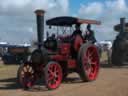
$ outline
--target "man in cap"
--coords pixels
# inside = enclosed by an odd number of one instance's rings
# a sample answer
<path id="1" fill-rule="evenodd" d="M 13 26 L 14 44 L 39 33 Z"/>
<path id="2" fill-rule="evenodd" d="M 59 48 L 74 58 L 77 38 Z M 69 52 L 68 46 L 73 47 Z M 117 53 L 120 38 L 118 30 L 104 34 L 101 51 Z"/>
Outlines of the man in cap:
<path id="1" fill-rule="evenodd" d="M 94 31 L 91 29 L 91 25 L 89 23 L 87 26 L 86 36 L 85 34 L 84 39 L 92 42 L 93 43 L 97 42 L 96 41 L 96 37 L 95 39 Z"/>

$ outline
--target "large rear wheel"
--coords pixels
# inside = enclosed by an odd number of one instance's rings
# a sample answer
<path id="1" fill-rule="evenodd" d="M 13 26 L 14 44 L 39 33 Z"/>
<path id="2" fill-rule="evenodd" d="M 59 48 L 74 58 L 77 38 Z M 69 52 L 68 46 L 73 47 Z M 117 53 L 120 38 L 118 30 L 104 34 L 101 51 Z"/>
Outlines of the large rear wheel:
<path id="1" fill-rule="evenodd" d="M 95 45 L 91 44 L 84 44 L 80 49 L 78 57 L 78 71 L 80 76 L 83 81 L 91 81 L 96 79 L 99 71 L 99 57 L 98 53 L 97 48 Z"/>

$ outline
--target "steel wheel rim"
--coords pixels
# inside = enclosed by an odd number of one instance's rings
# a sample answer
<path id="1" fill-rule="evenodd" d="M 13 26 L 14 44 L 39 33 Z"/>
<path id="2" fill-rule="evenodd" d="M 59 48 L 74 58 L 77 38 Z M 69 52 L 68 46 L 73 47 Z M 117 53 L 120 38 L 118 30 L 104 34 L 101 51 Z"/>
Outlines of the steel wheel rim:
<path id="1" fill-rule="evenodd" d="M 51 64 L 48 66 L 46 80 L 49 88 L 53 89 L 57 88 L 60 84 L 62 80 L 62 73 L 61 68 L 58 64 L 55 63 Z"/>
<path id="2" fill-rule="evenodd" d="M 99 59 L 97 49 L 93 46 L 91 46 L 87 48 L 86 52 L 83 53 L 82 63 L 85 70 L 85 72 L 89 80 L 95 80 L 97 76 L 99 68 Z"/>
<path id="3" fill-rule="evenodd" d="M 28 65 L 24 65 L 20 73 L 20 77 L 19 75 L 21 85 L 26 88 L 29 88 L 33 86 L 35 82 L 35 78 L 34 71 L 32 67 L 33 66 Z"/>

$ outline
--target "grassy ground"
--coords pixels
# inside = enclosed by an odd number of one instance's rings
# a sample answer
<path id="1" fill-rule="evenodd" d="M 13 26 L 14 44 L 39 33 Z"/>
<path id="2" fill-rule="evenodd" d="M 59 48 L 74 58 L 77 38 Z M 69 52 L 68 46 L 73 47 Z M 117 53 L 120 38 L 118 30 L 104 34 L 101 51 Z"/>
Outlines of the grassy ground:
<path id="1" fill-rule="evenodd" d="M 120 67 L 121 68 L 116 67 L 108 66 L 108 64 L 101 64 L 101 66 L 102 66 L 100 70 L 99 75 L 96 81 L 92 82 L 84 82 L 86 83 L 81 82 L 81 81 L 78 75 L 74 73 L 69 75 L 68 78 L 70 79 L 66 82 L 62 83 L 60 87 L 57 89 L 52 91 L 48 91 L 45 87 L 41 85 L 31 90 L 27 91 L 26 91 L 19 87 L 19 85 L 17 82 L 17 72 L 19 65 L 6 65 L 0 64 L 0 96 L 128 96 L 128 82 L 127 84 L 128 78 L 128 66 Z M 103 52 L 101 61 L 103 61 L 107 60 L 106 54 L 105 52 L 104 54 Z"/>
<path id="2" fill-rule="evenodd" d="M 37 87 L 34 89 L 27 91 L 25 91 L 21 88 L 19 86 L 17 82 L 16 76 L 18 67 L 17 65 L 0 65 L 0 96 L 86 96 L 84 95 L 89 96 L 128 96 L 128 82 L 127 84 L 128 78 L 128 67 L 117 68 L 115 67 L 109 67 L 105 66 L 100 69 L 100 72 L 98 77 L 96 81 L 92 82 L 87 82 L 85 83 L 81 82 L 81 81 L 78 75 L 73 73 L 74 74 L 70 74 L 68 78 L 69 78 L 69 81 L 66 82 L 61 84 L 61 85 L 58 89 L 51 91 L 49 91 L 43 86 L 42 85 Z"/>

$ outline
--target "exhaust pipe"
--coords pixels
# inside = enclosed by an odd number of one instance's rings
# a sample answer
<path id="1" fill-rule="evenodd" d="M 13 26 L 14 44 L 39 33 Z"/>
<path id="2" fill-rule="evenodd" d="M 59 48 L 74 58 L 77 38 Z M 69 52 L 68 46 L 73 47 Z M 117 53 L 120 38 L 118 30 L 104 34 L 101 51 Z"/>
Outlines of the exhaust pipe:
<path id="1" fill-rule="evenodd" d="M 43 10 L 37 10 L 35 11 L 37 22 L 37 34 L 38 44 L 38 48 L 41 49 L 42 44 L 43 46 L 44 34 L 44 17 L 45 11 Z"/>
<path id="2" fill-rule="evenodd" d="M 120 26 L 121 30 L 120 28 L 120 33 L 126 32 L 125 31 L 125 18 L 120 18 Z"/>

